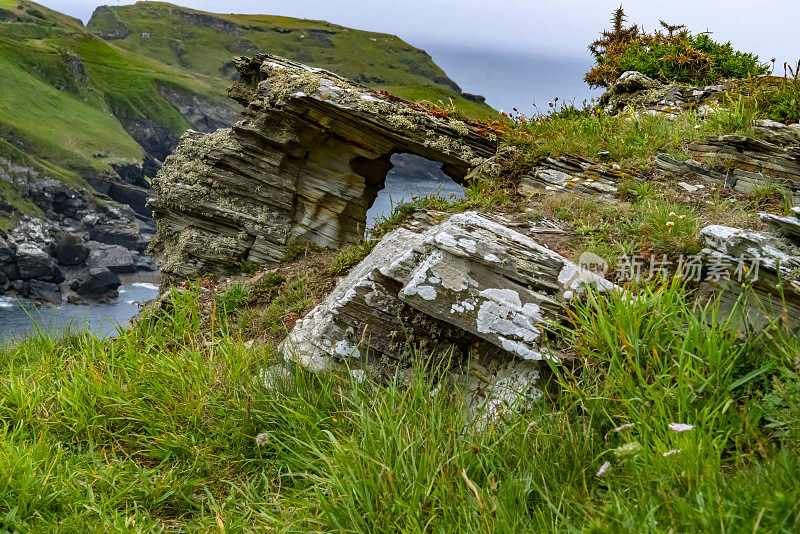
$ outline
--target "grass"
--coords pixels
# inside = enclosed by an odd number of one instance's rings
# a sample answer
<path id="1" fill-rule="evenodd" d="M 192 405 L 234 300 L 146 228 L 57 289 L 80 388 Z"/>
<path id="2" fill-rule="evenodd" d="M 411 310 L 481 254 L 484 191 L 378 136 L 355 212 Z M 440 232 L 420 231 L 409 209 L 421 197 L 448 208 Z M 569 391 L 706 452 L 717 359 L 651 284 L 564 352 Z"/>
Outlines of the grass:
<path id="1" fill-rule="evenodd" d="M 560 332 L 574 358 L 569 365 L 554 368 L 546 399 L 529 412 L 508 415 L 481 431 L 472 422 L 463 391 L 434 388 L 435 374 L 416 373 L 411 383 L 359 383 L 344 375 L 313 375 L 300 371 L 263 375 L 276 356 L 268 346 L 250 346 L 223 320 L 211 321 L 196 288 L 173 293 L 171 312 L 149 314 L 132 329 L 106 341 L 81 331 L 59 340 L 36 337 L 0 351 L 0 473 L 7 482 L 0 490 L 0 519 L 7 530 L 140 531 L 168 530 L 410 532 L 543 532 L 792 531 L 800 513 L 800 495 L 797 488 L 800 404 L 796 339 L 775 328 L 745 340 L 724 323 L 706 323 L 701 314 L 716 314 L 716 303 L 699 304 L 677 283 L 640 288 L 637 300 L 613 294 L 593 295 L 576 309 L 571 325 Z M 688 432 L 670 430 L 670 422 L 694 425 Z M 600 477 L 596 473 L 607 460 L 612 467 Z"/>
<path id="2" fill-rule="evenodd" d="M 706 121 L 698 119 L 694 112 L 682 112 L 673 117 L 646 114 L 610 116 L 600 111 L 575 114 L 544 116 L 530 118 L 522 116 L 515 117 L 504 142 L 519 149 L 520 159 L 518 165 L 524 168 L 534 165 L 546 157 L 556 157 L 567 153 L 596 160 L 598 153 L 607 152 L 606 159 L 616 162 L 624 169 L 642 170 L 650 167 L 652 158 L 659 153 L 663 152 L 682 160 L 688 159 L 687 145 L 713 135 L 734 134 L 756 136 L 751 125 L 756 114 L 741 101 L 735 101 L 714 111 Z"/>

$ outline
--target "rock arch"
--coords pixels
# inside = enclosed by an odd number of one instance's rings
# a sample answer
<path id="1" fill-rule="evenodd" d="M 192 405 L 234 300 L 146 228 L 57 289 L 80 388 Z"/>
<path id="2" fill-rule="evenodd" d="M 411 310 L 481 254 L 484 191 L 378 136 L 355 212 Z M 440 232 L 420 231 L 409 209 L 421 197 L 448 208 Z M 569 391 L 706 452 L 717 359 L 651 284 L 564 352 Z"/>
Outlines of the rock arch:
<path id="1" fill-rule="evenodd" d="M 158 230 L 151 249 L 166 276 L 193 277 L 205 273 L 219 274 L 245 261 L 262 263 L 282 260 L 287 244 L 299 240 L 332 248 L 360 240 L 366 221 L 366 214 L 384 183 L 394 153 L 410 153 L 443 163 L 442 171 L 460 184 L 472 168 L 495 152 L 496 137 L 476 124 L 461 121 L 439 110 L 431 110 L 354 83 L 332 73 L 270 55 L 253 57 L 234 59 L 241 78 L 228 93 L 245 107 L 235 127 L 204 135 L 193 131 L 185 134 L 176 152 L 168 158 L 153 185 L 158 195 L 151 203 Z"/>

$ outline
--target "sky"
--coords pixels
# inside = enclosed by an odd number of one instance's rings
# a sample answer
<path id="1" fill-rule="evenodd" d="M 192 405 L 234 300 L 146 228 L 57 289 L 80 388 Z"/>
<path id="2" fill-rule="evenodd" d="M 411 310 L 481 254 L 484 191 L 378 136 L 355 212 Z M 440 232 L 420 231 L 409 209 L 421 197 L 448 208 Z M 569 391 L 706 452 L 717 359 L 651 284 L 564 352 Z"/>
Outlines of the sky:
<path id="1" fill-rule="evenodd" d="M 579 101 L 598 94 L 582 84 L 582 76 L 592 62 L 585 47 L 609 24 L 610 14 L 620 4 L 618 0 L 227 0 L 172 0 L 176 4 L 211 12 L 271 14 L 324 20 L 352 28 L 396 34 L 412 45 L 426 50 L 465 91 L 486 95 L 490 104 L 499 109 L 515 106 L 529 112 L 535 99 L 540 108 L 556 96 Z M 796 63 L 800 56 L 800 33 L 796 30 L 800 16 L 799 0 L 624 0 L 624 6 L 630 21 L 651 30 L 658 27 L 659 18 L 671 23 L 682 23 L 695 33 L 711 29 L 716 40 L 731 41 L 741 50 L 756 52 L 764 61 L 776 56 L 780 76 L 784 60 Z M 48 7 L 88 21 L 98 0 L 38 0 Z M 127 0 L 106 0 L 109 5 L 133 3 Z"/>

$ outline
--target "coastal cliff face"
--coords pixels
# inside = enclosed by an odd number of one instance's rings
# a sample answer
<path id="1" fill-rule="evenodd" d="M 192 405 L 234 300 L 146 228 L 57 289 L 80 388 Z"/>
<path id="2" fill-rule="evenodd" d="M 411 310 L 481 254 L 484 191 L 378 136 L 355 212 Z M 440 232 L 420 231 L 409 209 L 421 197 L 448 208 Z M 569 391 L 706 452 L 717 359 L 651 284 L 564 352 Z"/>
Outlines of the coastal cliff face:
<path id="1" fill-rule="evenodd" d="M 207 273 L 221 274 L 248 261 L 260 264 L 282 260 L 288 243 L 303 242 L 334 248 L 361 240 L 366 223 L 366 213 L 383 185 L 394 153 L 412 153 L 443 164 L 442 171 L 460 182 L 472 168 L 494 153 L 497 137 L 478 125 L 449 117 L 349 81 L 333 73 L 269 55 L 234 60 L 241 76 L 229 93 L 246 108 L 235 126 L 204 136 L 189 132 L 153 182 L 158 196 L 151 204 L 159 229 L 151 249 L 165 274 L 178 278 L 194 277 Z"/>

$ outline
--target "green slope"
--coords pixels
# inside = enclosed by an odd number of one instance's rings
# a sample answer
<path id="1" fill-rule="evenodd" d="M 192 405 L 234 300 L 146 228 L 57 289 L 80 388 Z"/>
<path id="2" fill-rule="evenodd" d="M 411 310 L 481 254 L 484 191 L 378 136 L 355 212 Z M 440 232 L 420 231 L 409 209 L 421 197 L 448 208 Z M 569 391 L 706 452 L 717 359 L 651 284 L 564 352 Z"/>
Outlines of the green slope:
<path id="1" fill-rule="evenodd" d="M 133 5 L 98 8 L 87 26 L 89 30 L 127 49 L 167 64 L 216 77 L 225 88 L 235 75 L 231 57 L 268 52 L 332 71 L 380 90 L 388 90 L 409 100 L 452 101 L 463 111 L 476 117 L 494 113 L 489 106 L 464 99 L 457 85 L 436 65 L 428 54 L 409 45 L 396 36 L 352 29 L 320 21 L 263 15 L 212 14 L 160 2 L 139 2 Z"/>
<path id="2" fill-rule="evenodd" d="M 157 125 L 176 139 L 189 125 L 180 113 L 161 93 L 161 87 L 171 87 L 202 96 L 205 100 L 233 107 L 234 103 L 220 94 L 218 79 L 176 68 L 109 43 L 85 30 L 81 22 L 25 0 L 0 0 L 0 139 L 7 148 L 0 155 L 24 166 L 36 162 L 47 166 L 32 166 L 81 190 L 92 191 L 86 180 L 102 180 L 113 175 L 111 164 L 140 162 L 146 152 L 134 137 L 132 124 Z M 1 226 L 10 226 L 19 213 L 31 213 L 30 207 L 8 186 L 1 191 L 0 219 L 5 221 Z"/>

